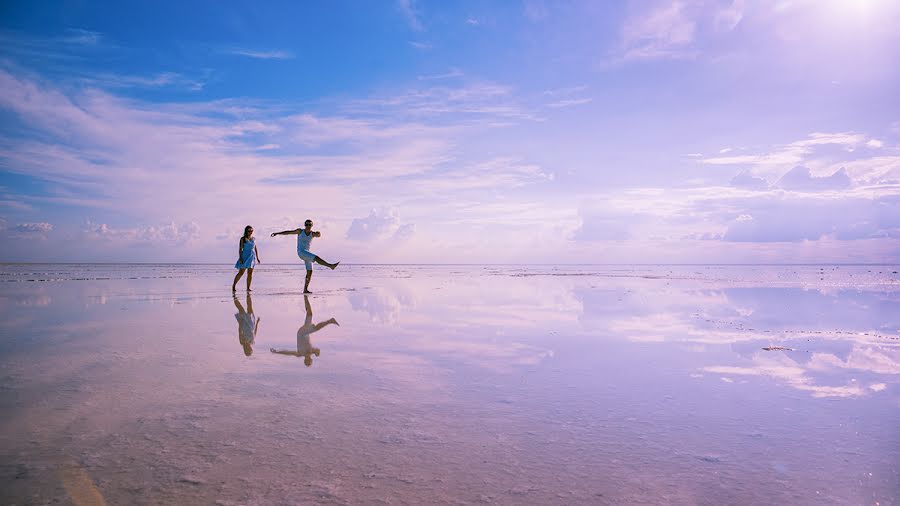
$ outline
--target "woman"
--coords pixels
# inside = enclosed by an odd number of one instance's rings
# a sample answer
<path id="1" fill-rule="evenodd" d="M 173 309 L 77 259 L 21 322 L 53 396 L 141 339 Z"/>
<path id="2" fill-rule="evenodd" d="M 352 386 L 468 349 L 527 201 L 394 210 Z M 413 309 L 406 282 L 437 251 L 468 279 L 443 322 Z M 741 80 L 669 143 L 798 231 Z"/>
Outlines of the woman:
<path id="1" fill-rule="evenodd" d="M 253 236 L 253 228 L 249 225 L 245 227 L 244 233 L 239 242 L 239 256 L 234 268 L 239 269 L 234 279 L 232 291 L 236 292 L 236 284 L 243 275 L 246 269 L 247 273 L 247 292 L 251 292 L 251 286 L 253 270 L 257 262 L 261 263 Z"/>

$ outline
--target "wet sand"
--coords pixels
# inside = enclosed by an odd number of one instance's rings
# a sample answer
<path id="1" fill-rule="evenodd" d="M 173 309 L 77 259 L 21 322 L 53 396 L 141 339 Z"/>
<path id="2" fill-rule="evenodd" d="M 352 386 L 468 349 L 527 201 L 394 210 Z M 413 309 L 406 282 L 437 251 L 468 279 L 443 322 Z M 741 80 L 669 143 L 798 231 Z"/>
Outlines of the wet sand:
<path id="1" fill-rule="evenodd" d="M 895 504 L 900 502 L 900 277 L 897 266 L 487 266 L 342 266 L 336 271 L 316 271 L 308 299 L 302 295 L 302 266 L 263 266 L 255 272 L 253 297 L 229 293 L 233 270 L 219 266 L 0 265 L 0 504 L 303 504 L 466 504 Z"/>

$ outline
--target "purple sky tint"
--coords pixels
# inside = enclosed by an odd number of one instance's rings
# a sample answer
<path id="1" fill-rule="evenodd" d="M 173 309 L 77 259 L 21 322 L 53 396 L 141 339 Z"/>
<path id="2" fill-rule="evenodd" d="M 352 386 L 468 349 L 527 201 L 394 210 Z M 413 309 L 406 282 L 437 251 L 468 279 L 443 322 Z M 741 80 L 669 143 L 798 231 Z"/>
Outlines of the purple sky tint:
<path id="1" fill-rule="evenodd" d="M 289 238 L 268 238 L 268 232 L 297 227 L 309 216 L 323 233 L 312 248 L 328 259 L 365 263 L 592 262 L 900 262 L 900 39 L 900 5 L 889 0 L 685 1 L 481 3 L 402 2 L 223 7 L 186 14 L 205 21 L 188 27 L 167 15 L 163 4 L 131 16 L 111 8 L 6 6 L 0 27 L 0 227 L 4 261 L 170 261 L 233 262 L 243 226 L 254 225 L 263 261 L 295 261 Z"/>

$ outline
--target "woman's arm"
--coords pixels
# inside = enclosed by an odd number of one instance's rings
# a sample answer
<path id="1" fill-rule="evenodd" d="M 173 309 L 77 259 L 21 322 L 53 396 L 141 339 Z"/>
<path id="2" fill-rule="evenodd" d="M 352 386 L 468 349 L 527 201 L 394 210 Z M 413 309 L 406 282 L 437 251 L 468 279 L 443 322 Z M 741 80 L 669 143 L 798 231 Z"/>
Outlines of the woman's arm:
<path id="1" fill-rule="evenodd" d="M 239 241 L 239 246 L 238 261 L 241 262 L 242 260 L 243 246 L 245 239 L 243 236 Z"/>
<path id="2" fill-rule="evenodd" d="M 256 260 L 258 263 L 262 263 L 258 253 L 258 249 L 254 244 L 254 250 L 256 258 Z"/>
<path id="3" fill-rule="evenodd" d="M 295 235 L 299 233 L 301 229 L 297 229 L 284 231 L 273 233 L 272 232 L 271 237 L 273 237 L 277 235 Z"/>

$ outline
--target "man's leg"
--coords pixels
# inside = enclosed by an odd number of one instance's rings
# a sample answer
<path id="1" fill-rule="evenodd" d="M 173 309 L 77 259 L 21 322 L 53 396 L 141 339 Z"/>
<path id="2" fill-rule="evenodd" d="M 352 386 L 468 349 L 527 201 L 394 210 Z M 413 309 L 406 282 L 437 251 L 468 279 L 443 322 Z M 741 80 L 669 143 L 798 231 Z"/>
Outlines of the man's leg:
<path id="1" fill-rule="evenodd" d="M 309 286 L 311 279 L 313 270 L 309 269 L 311 270 L 307 270 L 306 274 L 304 290 L 304 293 L 312 293 L 310 292 L 309 291 Z"/>
<path id="2" fill-rule="evenodd" d="M 318 256 L 315 256 L 314 261 L 319 264 L 328 267 L 333 270 L 337 267 L 340 262 L 335 263 L 333 264 L 329 263 Z"/>

